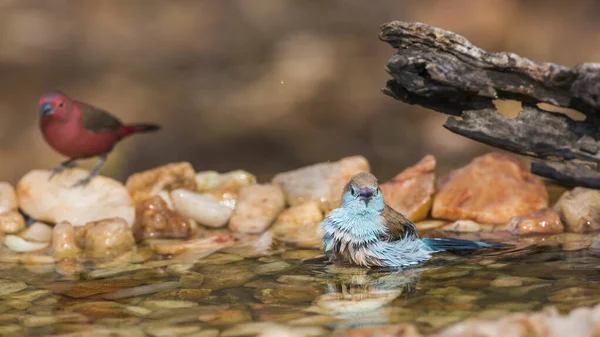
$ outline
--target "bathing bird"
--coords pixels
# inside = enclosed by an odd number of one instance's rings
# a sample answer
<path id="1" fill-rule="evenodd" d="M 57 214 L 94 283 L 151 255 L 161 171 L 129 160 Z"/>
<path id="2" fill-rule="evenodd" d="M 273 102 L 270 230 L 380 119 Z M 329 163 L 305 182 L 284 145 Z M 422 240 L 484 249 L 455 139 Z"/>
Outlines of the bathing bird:
<path id="1" fill-rule="evenodd" d="M 98 157 L 98 161 L 92 169 L 87 177 L 77 182 L 73 187 L 87 185 L 98 172 L 115 145 L 124 138 L 136 133 L 155 131 L 161 129 L 158 125 L 145 123 L 123 124 L 119 119 L 108 112 L 85 103 L 71 99 L 65 94 L 59 91 L 51 91 L 42 95 L 39 102 L 40 108 L 40 126 L 44 139 L 54 150 L 69 158 L 53 169 L 49 179 L 68 168 L 76 166 L 76 160 Z"/>
<path id="2" fill-rule="evenodd" d="M 400 213 L 385 204 L 384 199 L 375 176 L 365 171 L 354 176 L 343 188 L 341 206 L 331 211 L 321 224 L 324 235 L 322 241 L 323 250 L 330 261 L 342 261 L 365 267 L 404 267 L 413 266 L 428 261 L 434 253 L 448 251 L 475 250 L 485 248 L 498 248 L 503 245 L 475 241 L 446 238 L 419 238 L 415 225 Z"/>

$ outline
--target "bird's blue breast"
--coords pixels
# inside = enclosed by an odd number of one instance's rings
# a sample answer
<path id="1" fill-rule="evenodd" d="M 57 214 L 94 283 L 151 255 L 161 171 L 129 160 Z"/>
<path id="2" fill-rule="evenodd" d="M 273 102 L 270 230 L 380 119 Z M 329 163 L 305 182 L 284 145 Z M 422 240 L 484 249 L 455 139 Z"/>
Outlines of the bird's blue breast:
<path id="1" fill-rule="evenodd" d="M 411 238 L 397 241 L 388 241 L 380 239 L 387 233 L 380 213 L 367 210 L 356 212 L 349 211 L 344 208 L 338 208 L 331 212 L 322 223 L 324 233 L 323 242 L 324 250 L 328 256 L 339 256 L 355 264 L 366 266 L 377 266 L 398 267 L 412 265 L 430 258 L 431 252 L 420 240 Z"/>

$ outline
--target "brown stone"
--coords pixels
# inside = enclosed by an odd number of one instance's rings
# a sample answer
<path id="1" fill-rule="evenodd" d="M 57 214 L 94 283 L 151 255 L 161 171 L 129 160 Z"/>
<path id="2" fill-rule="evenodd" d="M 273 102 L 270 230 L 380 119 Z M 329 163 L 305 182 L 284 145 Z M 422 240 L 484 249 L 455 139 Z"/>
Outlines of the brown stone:
<path id="1" fill-rule="evenodd" d="M 551 234 L 562 233 L 564 230 L 564 226 L 561 220 L 558 212 L 552 209 L 544 209 L 528 215 L 519 217 L 515 217 L 506 225 L 505 229 L 514 234 L 524 235 L 533 234 Z"/>
<path id="2" fill-rule="evenodd" d="M 135 244 L 133 234 L 127 223 L 122 218 L 112 218 L 89 223 L 82 227 L 77 227 L 76 232 L 78 241 L 81 247 L 84 247 L 86 254 L 92 257 L 116 257 L 132 250 Z"/>
<path id="3" fill-rule="evenodd" d="M 514 216 L 522 216 L 547 207 L 548 203 L 548 194 L 541 180 L 530 173 L 521 166 L 517 159 L 512 156 L 501 153 L 490 153 L 474 159 L 471 163 L 461 169 L 455 170 L 439 181 L 439 191 L 434 199 L 432 213 L 432 217 L 453 220 L 473 220 L 480 223 L 498 224 L 507 222 Z"/>
<path id="4" fill-rule="evenodd" d="M 134 174 L 127 179 L 126 187 L 135 203 L 145 200 L 156 195 L 162 191 L 169 191 L 181 188 L 196 191 L 195 172 L 191 164 L 187 162 L 180 162 L 178 163 L 173 163 L 162 166 L 146 171 Z"/>
<path id="5" fill-rule="evenodd" d="M 193 301 L 197 301 L 203 298 L 208 297 L 211 293 L 210 289 L 195 288 L 197 289 L 180 289 L 164 291 L 156 294 L 148 298 L 150 300 L 172 300 Z"/>
<path id="6" fill-rule="evenodd" d="M 8 234 L 14 234 L 19 232 L 25 228 L 25 221 L 23 217 L 19 212 L 15 211 L 9 211 L 0 215 L 0 232 Z"/>
<path id="7" fill-rule="evenodd" d="M 600 191 L 581 187 L 577 187 L 572 190 L 565 192 L 560 198 L 554 207 L 564 221 L 566 231 L 582 233 L 600 230 Z"/>
<path id="8" fill-rule="evenodd" d="M 39 285 L 40 288 L 47 289 L 53 291 L 54 293 L 64 295 L 73 298 L 83 298 L 95 295 L 113 292 L 121 289 L 135 287 L 142 285 L 144 283 L 142 280 L 126 279 L 121 280 L 96 280 L 73 282 L 61 282 Z"/>
<path id="9" fill-rule="evenodd" d="M 185 238 L 189 237 L 191 230 L 191 225 L 188 219 L 175 211 L 169 209 L 167 203 L 159 196 L 155 196 L 136 204 L 136 218 L 132 230 L 137 241 L 153 238 Z"/>
<path id="10" fill-rule="evenodd" d="M 402 214 L 410 220 L 414 222 L 423 220 L 427 217 L 431 207 L 432 201 L 432 197 L 435 191 L 435 175 L 436 159 L 431 155 L 426 155 L 420 162 L 413 166 L 406 169 L 385 183 L 380 184 L 380 188 L 383 194 L 386 204 Z"/>

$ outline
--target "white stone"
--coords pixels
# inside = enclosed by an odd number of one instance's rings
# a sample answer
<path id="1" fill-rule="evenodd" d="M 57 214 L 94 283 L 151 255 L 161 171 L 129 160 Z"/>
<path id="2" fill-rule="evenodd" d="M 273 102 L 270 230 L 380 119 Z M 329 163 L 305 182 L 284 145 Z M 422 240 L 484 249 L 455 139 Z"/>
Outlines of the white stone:
<path id="1" fill-rule="evenodd" d="M 49 246 L 49 242 L 33 242 L 27 241 L 20 237 L 15 235 L 7 235 L 4 240 L 4 244 L 10 249 L 15 252 L 29 252 L 39 250 L 45 248 Z"/>
<path id="2" fill-rule="evenodd" d="M 245 233 L 261 233 L 268 229 L 271 224 L 283 209 L 285 205 L 285 197 L 281 188 L 276 185 L 267 184 L 261 185 L 258 184 L 245 186 L 240 189 L 238 203 L 229 224 L 230 230 Z"/>
<path id="3" fill-rule="evenodd" d="M 123 219 L 131 226 L 134 220 L 135 212 L 128 192 L 121 183 L 113 179 L 102 176 L 97 176 L 92 179 L 89 184 L 83 187 L 73 187 L 78 181 L 85 178 L 89 172 L 82 169 L 68 169 L 49 180 L 51 172 L 44 170 L 34 170 L 25 175 L 19 182 L 17 186 L 17 193 L 20 205 L 24 212 L 37 220 L 58 223 L 62 221 L 68 221 L 74 226 L 82 226 L 89 222 L 108 218 L 119 217 Z"/>
<path id="4" fill-rule="evenodd" d="M 171 197 L 175 210 L 184 216 L 192 219 L 205 226 L 215 228 L 222 227 L 226 225 L 232 215 L 233 210 L 215 201 L 210 198 L 188 190 L 182 189 L 178 189 L 171 192 Z"/>
<path id="5" fill-rule="evenodd" d="M 0 182 L 0 214 L 5 213 L 11 211 L 16 211 L 18 208 L 18 204 L 16 192 L 12 185 L 7 182 Z"/>
<path id="6" fill-rule="evenodd" d="M 40 222 L 35 222 L 26 229 L 20 236 L 24 239 L 29 241 L 40 242 L 50 242 L 52 239 L 53 231 L 52 227 Z"/>

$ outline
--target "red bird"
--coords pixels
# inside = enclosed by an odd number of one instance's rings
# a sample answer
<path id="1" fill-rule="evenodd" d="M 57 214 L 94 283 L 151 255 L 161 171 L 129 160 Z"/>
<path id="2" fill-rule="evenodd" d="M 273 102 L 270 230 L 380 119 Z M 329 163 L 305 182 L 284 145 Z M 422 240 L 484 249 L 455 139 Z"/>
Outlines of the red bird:
<path id="1" fill-rule="evenodd" d="M 50 179 L 67 168 L 76 166 L 76 160 L 98 157 L 98 161 L 86 178 L 79 181 L 75 186 L 86 186 L 97 173 L 110 152 L 116 144 L 124 138 L 135 133 L 155 131 L 161 128 L 155 124 L 124 124 L 117 118 L 108 112 L 85 103 L 70 99 L 67 95 L 58 91 L 54 91 L 44 94 L 40 99 L 40 125 L 42 133 L 47 143 L 55 150 L 70 159 L 61 163 L 59 167 L 53 169 Z"/>

